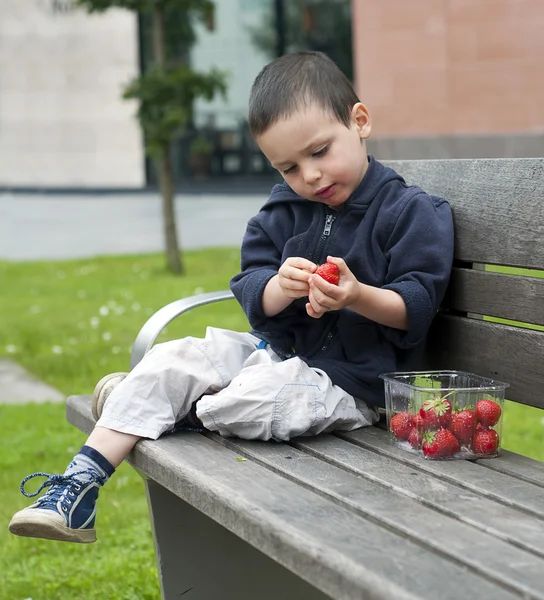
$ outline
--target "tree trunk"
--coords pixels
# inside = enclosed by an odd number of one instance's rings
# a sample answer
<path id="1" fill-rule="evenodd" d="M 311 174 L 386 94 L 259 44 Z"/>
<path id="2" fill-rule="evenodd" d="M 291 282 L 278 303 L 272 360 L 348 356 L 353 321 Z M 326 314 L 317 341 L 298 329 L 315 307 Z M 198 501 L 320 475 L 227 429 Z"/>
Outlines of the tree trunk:
<path id="1" fill-rule="evenodd" d="M 164 144 L 155 162 L 157 170 L 160 191 L 162 198 L 163 220 L 166 258 L 169 269 L 176 274 L 183 274 L 184 270 L 178 240 L 174 206 L 174 187 L 172 161 L 170 144 Z M 153 7 L 153 37 L 154 61 L 157 68 L 164 68 L 165 64 L 164 19 L 164 8 L 161 0 L 155 0 Z"/>
<path id="2" fill-rule="evenodd" d="M 165 144 L 157 157 L 156 162 L 159 183 L 162 199 L 163 222 L 166 256 L 168 268 L 175 274 L 183 274 L 184 270 L 178 243 L 177 229 L 174 208 L 174 190 L 171 155 L 169 145 Z"/>

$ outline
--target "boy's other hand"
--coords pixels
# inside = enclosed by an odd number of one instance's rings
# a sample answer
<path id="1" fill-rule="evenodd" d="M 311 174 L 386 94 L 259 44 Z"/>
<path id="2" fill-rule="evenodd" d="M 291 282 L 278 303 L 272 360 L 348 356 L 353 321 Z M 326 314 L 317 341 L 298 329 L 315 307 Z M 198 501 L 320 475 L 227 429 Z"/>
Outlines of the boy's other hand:
<path id="1" fill-rule="evenodd" d="M 360 284 L 347 266 L 343 259 L 329 256 L 326 261 L 337 265 L 339 272 L 339 281 L 338 285 L 334 285 L 326 281 L 321 277 L 317 275 L 313 275 L 308 277 L 309 291 L 308 297 L 309 301 L 306 305 L 307 314 L 314 318 L 319 318 L 326 312 L 334 310 L 339 310 L 352 304 L 358 297 Z"/>
<path id="2" fill-rule="evenodd" d="M 282 290 L 287 297 L 295 299 L 309 296 L 309 286 L 308 281 L 312 274 L 316 270 L 317 265 L 307 259 L 299 257 L 288 257 L 281 266 L 278 272 L 278 282 Z"/>

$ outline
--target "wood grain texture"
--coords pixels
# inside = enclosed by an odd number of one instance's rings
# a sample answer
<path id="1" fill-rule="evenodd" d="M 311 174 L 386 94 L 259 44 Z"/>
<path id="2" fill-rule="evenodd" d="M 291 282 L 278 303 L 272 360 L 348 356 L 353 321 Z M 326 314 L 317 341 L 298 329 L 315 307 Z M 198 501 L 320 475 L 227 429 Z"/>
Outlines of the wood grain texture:
<path id="1" fill-rule="evenodd" d="M 343 463 L 340 467 L 304 451 L 309 445 L 311 450 L 315 448 L 313 440 L 303 439 L 296 440 L 292 449 L 281 445 L 233 439 L 221 440 L 226 446 L 311 489 L 315 489 L 348 507 L 364 514 L 400 533 L 418 541 L 422 544 L 463 564 L 531 598 L 544 598 L 543 559 L 485 532 L 438 511 L 377 482 L 372 478 L 365 478 L 365 472 L 356 469 L 358 477 L 350 473 L 351 463 Z M 359 452 L 350 443 L 327 436 L 320 436 L 334 444 L 343 444 L 346 453 Z M 418 473 L 406 468 L 407 474 L 418 483 Z M 455 497 L 464 492 L 458 489 Z"/>
<path id="2" fill-rule="evenodd" d="M 444 307 L 452 310 L 471 313 L 539 325 L 544 325 L 544 278 L 526 277 L 521 277 L 465 268 L 454 268 L 447 293 L 443 303 Z"/>
<path id="3" fill-rule="evenodd" d="M 453 369 L 470 372 L 486 377 L 509 383 L 511 387 L 506 390 L 506 399 L 544 409 L 543 369 L 544 361 L 544 332 L 488 322 L 481 320 L 440 314 L 434 321 L 430 331 L 425 354 L 421 366 L 425 369 Z"/>
<path id="4" fill-rule="evenodd" d="M 406 161 L 391 161 L 384 163 L 395 169 L 409 184 L 421 186 L 427 193 L 447 198 L 452 207 L 455 225 L 455 255 L 457 259 L 468 262 L 476 262 L 539 269 L 544 269 L 544 244 L 540 243 L 544 238 L 544 158 L 531 159 L 461 159 Z"/>
<path id="5" fill-rule="evenodd" d="M 390 443 L 387 432 L 376 428 L 365 428 L 353 432 L 337 434 L 343 439 L 347 440 L 374 452 L 378 452 L 385 457 L 391 458 L 402 462 L 423 472 L 427 473 L 465 489 L 470 490 L 485 497 L 543 519 L 542 525 L 544 528 L 544 493 L 541 487 L 517 478 L 490 469 L 486 469 L 472 461 L 462 460 L 435 461 L 422 459 L 419 455 L 410 453 Z M 496 459 L 487 459 L 488 462 Z"/>
<path id="6" fill-rule="evenodd" d="M 544 464 L 539 461 L 531 459 L 515 453 L 503 450 L 501 455 L 492 460 L 485 460 L 485 459 L 474 461 L 479 465 L 489 469 L 497 471 L 542 487 L 544 488 Z M 543 438 L 544 436 L 544 427 L 543 429 Z"/>
<path id="7" fill-rule="evenodd" d="M 456 600 L 460 597 L 477 597 L 509 600 L 519 595 L 436 553 L 376 522 L 251 460 L 237 461 L 238 454 L 199 434 L 186 433 L 138 443 L 130 456 L 131 464 L 168 490 L 326 594 L 338 600 L 358 600 L 362 598 L 390 600 L 427 599 Z M 69 397 L 67 407 L 68 419 L 75 424 L 84 422 L 85 430 L 92 426 L 89 399 L 84 397 Z"/>

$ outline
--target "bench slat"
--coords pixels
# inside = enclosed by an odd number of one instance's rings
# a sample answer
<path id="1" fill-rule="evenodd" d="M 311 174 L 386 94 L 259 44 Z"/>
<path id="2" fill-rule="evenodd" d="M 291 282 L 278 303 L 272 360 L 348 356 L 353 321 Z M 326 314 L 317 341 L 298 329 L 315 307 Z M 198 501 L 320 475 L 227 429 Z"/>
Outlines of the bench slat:
<path id="1" fill-rule="evenodd" d="M 544 492 L 541 487 L 490 469 L 486 469 L 472 461 L 463 460 L 436 461 L 423 459 L 419 456 L 406 451 L 390 443 L 387 432 L 377 428 L 366 428 L 351 432 L 338 433 L 339 437 L 386 456 L 401 461 L 422 471 L 491 499 L 496 500 L 504 504 L 527 512 L 544 519 Z M 487 459 L 488 462 L 496 459 Z"/>
<path id="2" fill-rule="evenodd" d="M 388 600 L 442 599 L 451 600 L 473 595 L 508 600 L 519 597 L 501 587 L 397 534 L 251 461 L 239 462 L 235 453 L 200 434 L 186 433 L 161 437 L 158 441 L 141 441 L 130 454 L 130 463 L 158 483 L 278 562 L 333 598 L 350 600 L 361 599 L 361 590 L 372 590 L 373 598 Z M 71 397 L 67 401 L 68 421 L 85 430 L 92 428 L 89 397 Z"/>
<path id="3" fill-rule="evenodd" d="M 454 268 L 447 293 L 443 305 L 447 308 L 455 310 L 539 325 L 544 325 L 544 278 L 528 277 L 521 277 L 471 269 L 461 268 Z"/>
<path id="4" fill-rule="evenodd" d="M 530 483 L 544 487 L 544 463 L 507 451 L 502 451 L 501 455 L 492 460 L 483 459 L 475 461 L 479 465 L 514 477 L 522 479 Z"/>
<path id="5" fill-rule="evenodd" d="M 473 526 L 503 539 L 538 555 L 544 558 L 544 521 L 514 508 L 500 503 L 495 500 L 436 477 L 415 465 L 408 466 L 399 461 L 354 444 L 341 444 L 343 440 L 334 436 L 322 437 L 301 441 L 297 440 L 296 447 L 343 468 L 348 468 L 358 474 L 380 483 Z"/>
<path id="6" fill-rule="evenodd" d="M 448 315 L 438 315 L 431 326 L 423 368 L 428 369 L 454 369 L 470 372 L 509 383 L 511 387 L 506 390 L 506 397 L 511 400 L 544 409 L 544 393 L 542 393 L 542 365 L 544 365 L 544 332 L 468 318 Z M 539 395 L 535 395 L 535 390 L 540 391 Z"/>
<path id="7" fill-rule="evenodd" d="M 229 448 L 244 456 L 251 458 L 281 474 L 335 499 L 345 505 L 361 512 L 401 533 L 417 540 L 423 544 L 462 563 L 466 563 L 468 556 L 471 567 L 533 598 L 544 598 L 542 571 L 544 564 L 542 559 L 489 534 L 404 496 L 363 477 L 355 477 L 347 471 L 317 458 L 294 447 L 288 448 L 282 445 L 233 439 L 220 440 Z M 304 441 L 298 440 L 300 447 L 304 449 Z M 350 444 L 338 439 L 335 443 Z"/>
<path id="8" fill-rule="evenodd" d="M 408 161 L 386 161 L 410 184 L 416 184 L 429 193 L 445 197 L 452 205 L 455 223 L 455 257 L 466 262 L 476 262 L 539 269 L 544 269 L 544 244 L 537 242 L 544 239 L 544 207 L 542 186 L 544 179 L 544 158 L 529 159 L 471 159 Z"/>

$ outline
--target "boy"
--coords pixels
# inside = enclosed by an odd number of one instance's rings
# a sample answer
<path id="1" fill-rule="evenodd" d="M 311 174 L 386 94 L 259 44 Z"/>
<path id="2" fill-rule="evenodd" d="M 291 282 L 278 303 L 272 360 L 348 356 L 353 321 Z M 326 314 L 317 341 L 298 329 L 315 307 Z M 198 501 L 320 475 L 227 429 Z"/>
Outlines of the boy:
<path id="1" fill-rule="evenodd" d="M 251 334 L 208 328 L 205 339 L 188 338 L 156 345 L 129 375 L 113 374 L 97 385 L 92 410 L 99 419 L 87 442 L 62 475 L 48 475 L 43 487 L 50 488 L 40 499 L 14 516 L 9 529 L 18 535 L 79 542 L 95 542 L 95 504 L 100 488 L 141 438 L 155 438 L 179 425 L 199 426 L 226 436 L 277 441 L 334 430 L 350 430 L 375 423 L 383 398 L 379 373 L 409 369 L 443 297 L 450 274 L 453 255 L 453 231 L 450 207 L 445 200 L 429 196 L 417 187 L 408 187 L 399 175 L 367 155 L 366 141 L 372 131 L 369 113 L 336 65 L 322 53 L 304 52 L 280 57 L 264 68 L 253 83 L 249 111 L 250 130 L 260 148 L 286 181 L 273 189 L 269 201 L 248 224 L 241 251 L 241 273 L 232 278 L 231 289 L 242 306 L 253 329 Z M 328 282 L 315 273 L 318 264 L 329 261 L 339 268 L 339 285 Z"/>

